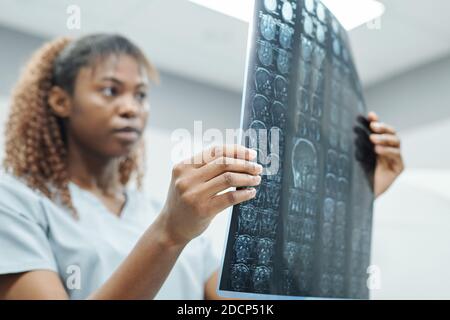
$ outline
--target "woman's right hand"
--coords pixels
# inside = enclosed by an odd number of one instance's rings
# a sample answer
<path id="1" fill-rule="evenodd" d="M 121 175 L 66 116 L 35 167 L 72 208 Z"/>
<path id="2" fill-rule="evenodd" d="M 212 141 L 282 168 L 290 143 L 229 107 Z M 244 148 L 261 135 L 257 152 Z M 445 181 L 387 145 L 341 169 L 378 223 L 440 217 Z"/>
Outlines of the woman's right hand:
<path id="1" fill-rule="evenodd" d="M 256 194 L 256 190 L 252 188 L 222 192 L 230 188 L 237 187 L 250 187 L 259 185 L 261 181 L 262 166 L 253 161 L 257 155 L 255 151 L 239 145 L 228 145 L 208 149 L 186 161 L 179 163 L 173 168 L 172 177 L 166 202 L 160 217 L 162 219 L 165 235 L 170 243 L 176 245 L 184 245 L 205 231 L 214 217 L 219 213 L 229 207 L 254 198 Z"/>

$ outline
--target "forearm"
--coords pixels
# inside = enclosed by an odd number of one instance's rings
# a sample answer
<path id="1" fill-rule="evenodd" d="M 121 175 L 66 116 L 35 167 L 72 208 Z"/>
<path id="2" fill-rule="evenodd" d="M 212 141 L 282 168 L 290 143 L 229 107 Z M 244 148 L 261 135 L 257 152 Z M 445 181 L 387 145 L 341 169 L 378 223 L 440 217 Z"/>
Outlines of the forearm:
<path id="1" fill-rule="evenodd" d="M 178 257 L 184 248 L 186 244 L 178 244 L 173 242 L 163 233 L 165 221 L 161 214 L 155 223 L 149 227 L 129 255 L 125 260 L 103 286 L 90 296 L 89 299 L 153 299 L 158 292 L 168 276 Z"/>

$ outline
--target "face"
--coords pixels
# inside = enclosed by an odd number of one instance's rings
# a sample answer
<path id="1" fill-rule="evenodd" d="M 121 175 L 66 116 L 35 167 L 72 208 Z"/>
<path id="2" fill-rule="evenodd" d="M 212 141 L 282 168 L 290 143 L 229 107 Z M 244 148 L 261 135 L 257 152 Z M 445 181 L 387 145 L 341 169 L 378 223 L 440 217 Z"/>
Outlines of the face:
<path id="1" fill-rule="evenodd" d="M 85 150 L 103 157 L 119 157 L 127 155 L 140 140 L 146 125 L 149 107 L 147 96 L 149 81 L 144 70 L 133 57 L 125 55 L 116 56 L 112 55 L 103 59 L 92 67 L 85 67 L 80 70 L 76 79 L 73 97 L 71 99 L 70 113 L 66 119 L 66 128 L 69 139 L 75 142 Z"/>

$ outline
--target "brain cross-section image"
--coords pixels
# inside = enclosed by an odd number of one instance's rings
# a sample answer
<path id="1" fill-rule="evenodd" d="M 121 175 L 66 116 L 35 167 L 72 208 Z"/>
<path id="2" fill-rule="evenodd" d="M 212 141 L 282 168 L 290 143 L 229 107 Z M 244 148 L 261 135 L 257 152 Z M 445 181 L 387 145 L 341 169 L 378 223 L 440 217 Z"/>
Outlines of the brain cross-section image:
<path id="1" fill-rule="evenodd" d="M 370 262 L 372 229 L 374 156 L 370 145 L 361 151 L 356 143 L 356 129 L 369 131 L 364 119 L 367 112 L 358 75 L 353 60 L 346 32 L 337 20 L 319 0 L 256 0 L 250 31 L 242 114 L 243 144 L 258 151 L 258 161 L 265 169 L 255 198 L 233 207 L 218 291 L 232 297 L 243 297 L 247 294 L 268 297 L 363 299 L 369 299 L 368 276 Z"/>

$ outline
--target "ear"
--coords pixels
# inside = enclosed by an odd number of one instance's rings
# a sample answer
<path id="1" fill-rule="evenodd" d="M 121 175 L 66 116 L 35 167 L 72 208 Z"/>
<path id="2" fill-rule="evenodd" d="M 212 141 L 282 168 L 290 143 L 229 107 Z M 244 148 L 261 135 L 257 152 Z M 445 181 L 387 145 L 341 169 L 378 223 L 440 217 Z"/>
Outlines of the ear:
<path id="1" fill-rule="evenodd" d="M 59 117 L 63 118 L 67 118 L 70 116 L 72 109 L 72 104 L 71 99 L 68 93 L 60 87 L 55 86 L 51 88 L 49 95 L 48 102 L 50 107 L 55 114 Z"/>

